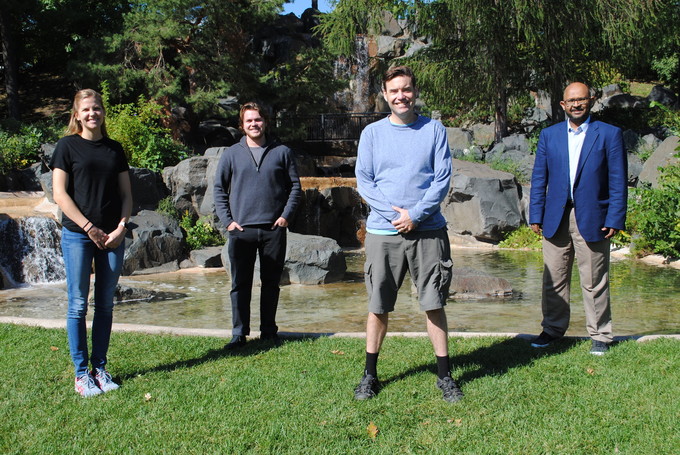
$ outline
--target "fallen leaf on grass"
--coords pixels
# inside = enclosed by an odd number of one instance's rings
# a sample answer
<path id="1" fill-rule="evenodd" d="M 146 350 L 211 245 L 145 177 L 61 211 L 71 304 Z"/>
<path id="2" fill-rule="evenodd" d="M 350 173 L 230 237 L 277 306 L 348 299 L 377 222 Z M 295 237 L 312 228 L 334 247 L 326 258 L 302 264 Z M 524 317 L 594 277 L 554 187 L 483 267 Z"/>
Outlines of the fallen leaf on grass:
<path id="1" fill-rule="evenodd" d="M 144 396 L 145 401 L 147 401 L 147 402 L 151 400 L 152 399 L 152 395 L 150 393 L 146 393 Z"/>
<path id="2" fill-rule="evenodd" d="M 378 427 L 372 422 L 370 422 L 370 423 L 367 427 L 368 436 L 374 439 L 378 436 L 379 431 Z"/>
<path id="3" fill-rule="evenodd" d="M 448 418 L 447 423 L 452 423 L 456 425 L 457 426 L 461 426 L 462 424 L 462 419 L 449 419 Z"/>
<path id="4" fill-rule="evenodd" d="M 331 353 L 337 355 L 344 355 L 345 353 L 343 351 L 339 350 L 332 350 Z"/>
<path id="5" fill-rule="evenodd" d="M 430 423 L 430 420 L 426 420 L 422 422 L 421 421 L 421 425 L 430 425 L 431 421 Z"/>
<path id="6" fill-rule="evenodd" d="M 595 374 L 595 370 L 591 368 L 589 368 L 585 371 L 590 375 L 594 375 Z"/>
<path id="7" fill-rule="evenodd" d="M 51 346 L 50 349 L 53 351 L 58 351 L 59 349 L 59 348 L 55 346 Z"/>

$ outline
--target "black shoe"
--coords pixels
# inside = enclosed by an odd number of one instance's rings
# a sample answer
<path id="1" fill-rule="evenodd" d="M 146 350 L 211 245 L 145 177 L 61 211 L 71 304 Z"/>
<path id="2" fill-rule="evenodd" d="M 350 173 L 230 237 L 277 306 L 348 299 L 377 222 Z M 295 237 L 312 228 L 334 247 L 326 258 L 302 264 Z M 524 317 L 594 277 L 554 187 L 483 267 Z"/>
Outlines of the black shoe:
<path id="1" fill-rule="evenodd" d="M 278 347 L 282 346 L 283 342 L 279 336 L 275 333 L 271 334 L 261 334 L 260 339 L 262 340 L 269 341 L 274 344 L 274 346 Z"/>
<path id="2" fill-rule="evenodd" d="M 451 403 L 456 402 L 462 399 L 464 395 L 459 387 L 454 380 L 450 377 L 445 377 L 445 378 L 437 380 L 437 387 L 442 390 L 443 400 Z"/>
<path id="3" fill-rule="evenodd" d="M 246 337 L 241 335 L 234 335 L 230 341 L 225 347 L 225 349 L 230 350 L 238 348 L 244 346 L 246 343 Z"/>
<path id="4" fill-rule="evenodd" d="M 600 356 L 605 354 L 609 349 L 609 344 L 605 342 L 596 340 L 592 340 L 592 343 L 590 352 L 591 354 Z"/>
<path id="5" fill-rule="evenodd" d="M 543 331 L 540 335 L 531 342 L 531 346 L 537 348 L 543 348 L 548 346 L 554 341 L 558 339 L 558 337 L 554 337 Z"/>
<path id="6" fill-rule="evenodd" d="M 377 394 L 380 387 L 379 382 L 377 378 L 373 376 L 368 374 L 364 374 L 359 384 L 356 388 L 354 392 L 354 398 L 357 400 L 364 400 L 372 398 Z"/>

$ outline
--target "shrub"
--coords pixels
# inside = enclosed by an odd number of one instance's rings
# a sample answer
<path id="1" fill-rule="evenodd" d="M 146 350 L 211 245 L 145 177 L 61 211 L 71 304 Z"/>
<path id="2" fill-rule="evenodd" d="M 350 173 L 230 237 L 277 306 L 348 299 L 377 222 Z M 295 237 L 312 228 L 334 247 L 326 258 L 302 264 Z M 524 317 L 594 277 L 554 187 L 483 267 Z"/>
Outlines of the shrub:
<path id="1" fill-rule="evenodd" d="M 533 231 L 529 226 L 523 225 L 516 230 L 506 233 L 504 240 L 500 242 L 498 246 L 504 248 L 542 250 L 542 236 L 533 232 Z"/>
<path id="2" fill-rule="evenodd" d="M 0 124 L 0 173 L 5 173 L 12 170 L 22 169 L 40 160 L 40 145 L 46 142 L 55 142 L 59 136 L 59 128 L 55 126 L 53 122 L 49 121 L 36 123 L 30 125 L 11 120 L 6 120 Z"/>
<path id="3" fill-rule="evenodd" d="M 204 218 L 196 219 L 186 210 L 180 222 L 180 226 L 185 230 L 187 236 L 186 241 L 192 251 L 207 246 L 217 246 L 225 244 L 225 240 L 219 232 Z"/>
<path id="4" fill-rule="evenodd" d="M 674 165 L 661 169 L 659 180 L 659 188 L 654 188 L 647 186 L 634 189 L 629 200 L 628 225 L 631 235 L 631 252 L 639 256 L 654 253 L 672 257 L 680 257 L 680 165 Z"/>
<path id="5" fill-rule="evenodd" d="M 520 163 L 517 162 L 510 159 L 506 159 L 498 158 L 491 161 L 487 163 L 491 168 L 500 171 L 507 172 L 513 174 L 518 182 L 524 184 L 529 183 L 530 179 L 530 176 L 526 176 L 522 170 Z"/>
<path id="6" fill-rule="evenodd" d="M 130 166 L 145 168 L 159 172 L 165 167 L 175 165 L 187 156 L 183 145 L 173 140 L 169 129 L 161 126 L 161 122 L 164 117 L 161 106 L 153 101 L 140 96 L 136 103 L 112 105 L 109 102 L 109 93 L 108 84 L 104 83 L 102 93 L 107 110 L 106 123 L 109 136 L 120 143 L 127 154 Z"/>
<path id="7" fill-rule="evenodd" d="M 173 201 L 172 196 L 169 196 L 159 201 L 156 211 L 160 213 L 164 214 L 178 221 L 181 221 L 180 213 Z"/>

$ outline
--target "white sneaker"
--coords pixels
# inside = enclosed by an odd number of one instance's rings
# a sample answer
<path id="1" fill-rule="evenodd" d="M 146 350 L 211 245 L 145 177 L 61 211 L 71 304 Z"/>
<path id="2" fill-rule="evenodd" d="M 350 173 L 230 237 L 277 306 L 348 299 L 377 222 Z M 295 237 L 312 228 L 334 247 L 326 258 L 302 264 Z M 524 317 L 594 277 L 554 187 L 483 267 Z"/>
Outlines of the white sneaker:
<path id="1" fill-rule="evenodd" d="M 118 389 L 119 385 L 114 382 L 111 375 L 103 368 L 97 368 L 92 372 L 96 385 L 100 388 L 102 392 L 107 392 Z"/>
<path id="2" fill-rule="evenodd" d="M 75 391 L 84 397 L 89 397 L 97 395 L 103 393 L 102 389 L 98 387 L 93 378 L 89 373 L 87 373 L 75 378 Z"/>

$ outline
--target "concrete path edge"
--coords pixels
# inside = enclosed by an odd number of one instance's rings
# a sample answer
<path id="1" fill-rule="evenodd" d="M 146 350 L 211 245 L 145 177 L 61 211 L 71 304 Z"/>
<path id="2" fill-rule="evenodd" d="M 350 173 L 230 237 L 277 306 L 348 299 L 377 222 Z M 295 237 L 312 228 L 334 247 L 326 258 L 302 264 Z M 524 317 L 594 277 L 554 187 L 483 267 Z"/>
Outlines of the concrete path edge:
<path id="1" fill-rule="evenodd" d="M 198 336 L 228 338 L 232 337 L 231 330 L 226 329 L 185 328 L 136 324 L 114 323 L 112 329 L 116 332 L 132 332 L 163 335 Z M 66 325 L 65 319 L 48 319 L 13 317 L 0 317 L 0 323 L 33 326 L 54 329 L 65 329 Z M 365 338 L 365 332 L 279 332 L 280 336 L 286 338 L 319 337 L 332 337 Z M 468 338 L 473 337 L 494 337 L 531 339 L 537 335 L 531 334 L 504 332 L 449 332 L 450 337 Z M 660 338 L 670 338 L 680 340 L 680 334 L 657 334 L 653 335 L 632 335 L 615 337 L 615 341 L 621 341 L 634 339 L 639 342 L 648 341 Z M 388 332 L 388 336 L 417 337 L 427 337 L 427 332 Z M 255 338 L 259 337 L 259 332 L 252 332 L 250 337 Z M 588 337 L 579 336 L 577 337 L 565 337 L 575 339 L 587 339 Z M 91 320 L 86 323 L 91 328 Z"/>

